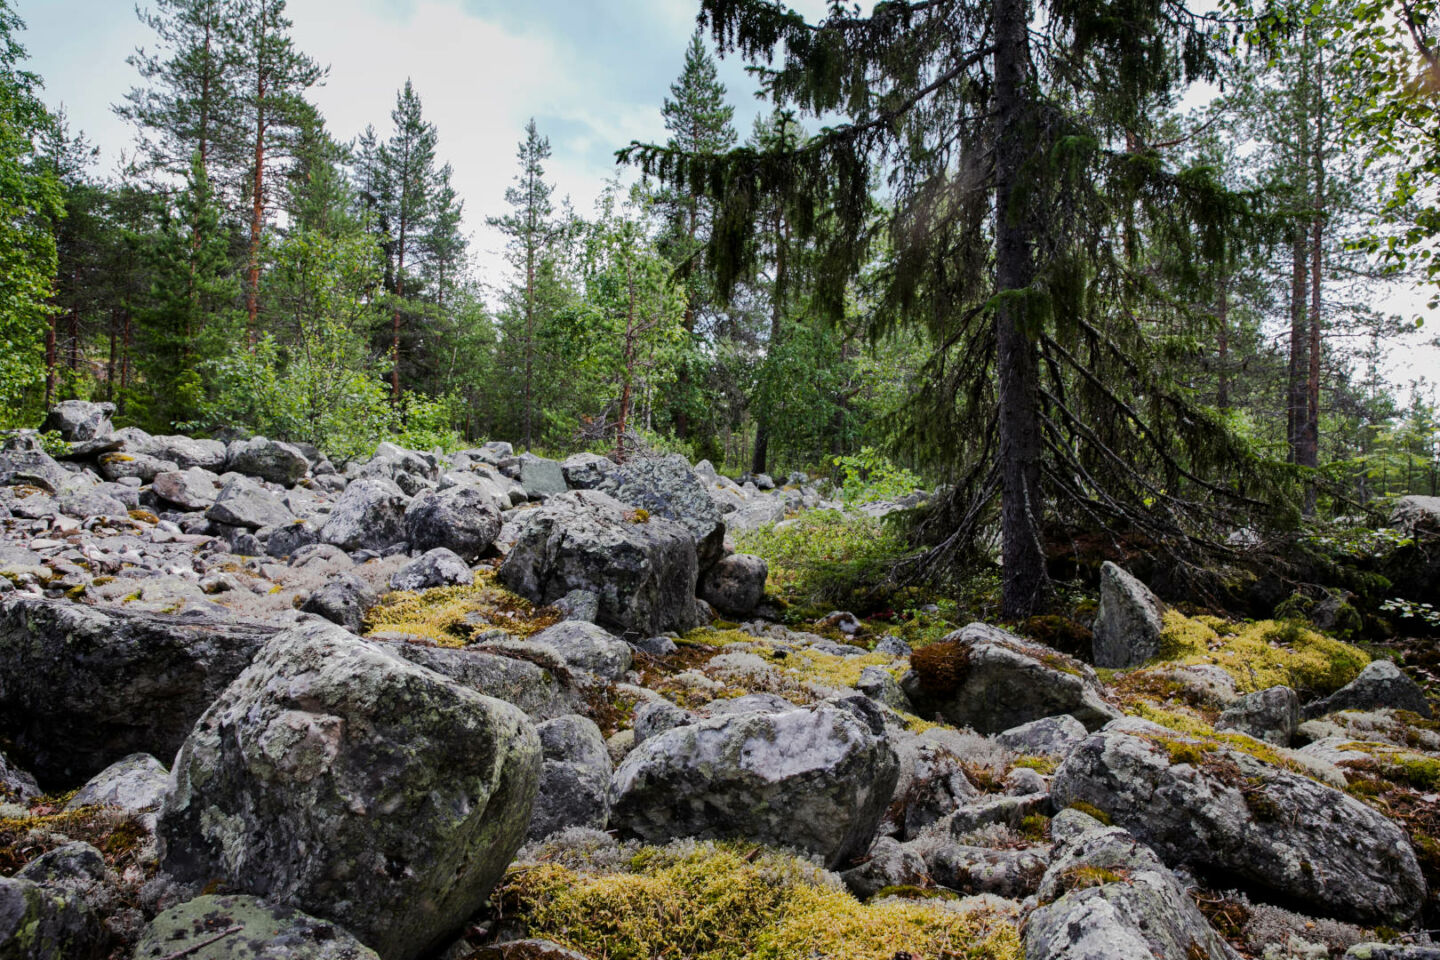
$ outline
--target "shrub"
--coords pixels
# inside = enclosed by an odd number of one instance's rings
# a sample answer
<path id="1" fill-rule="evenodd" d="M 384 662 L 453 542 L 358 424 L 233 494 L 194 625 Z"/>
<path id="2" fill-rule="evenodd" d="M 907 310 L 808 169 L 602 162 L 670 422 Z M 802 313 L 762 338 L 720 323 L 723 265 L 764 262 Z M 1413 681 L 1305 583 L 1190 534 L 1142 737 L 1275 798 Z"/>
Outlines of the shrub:
<path id="1" fill-rule="evenodd" d="M 855 455 L 836 457 L 832 462 L 842 473 L 841 497 L 846 503 L 860 504 L 884 500 L 895 500 L 906 496 L 921 488 L 921 479 L 910 471 L 896 465 L 874 448 L 866 446 Z"/>
<path id="2" fill-rule="evenodd" d="M 770 568 L 769 586 L 790 604 L 800 607 L 842 607 L 863 611 L 884 604 L 895 588 L 890 576 L 894 563 L 906 552 L 903 540 L 891 526 L 873 518 L 840 514 L 835 511 L 815 511 L 785 522 L 737 535 L 736 550 L 761 556 Z"/>

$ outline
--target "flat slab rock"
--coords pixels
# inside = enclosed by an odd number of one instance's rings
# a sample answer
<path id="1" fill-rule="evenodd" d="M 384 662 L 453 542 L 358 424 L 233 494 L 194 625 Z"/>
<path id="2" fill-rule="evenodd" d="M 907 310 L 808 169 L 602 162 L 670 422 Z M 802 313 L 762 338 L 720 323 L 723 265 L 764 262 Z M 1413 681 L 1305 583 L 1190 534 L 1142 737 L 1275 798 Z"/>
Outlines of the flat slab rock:
<path id="1" fill-rule="evenodd" d="M 133 953 L 134 960 L 156 960 L 184 955 L 189 960 L 379 960 L 378 955 L 335 924 L 308 915 L 290 907 L 269 904 L 253 896 L 239 895 L 231 896 L 203 896 L 164 911 L 146 928 Z"/>

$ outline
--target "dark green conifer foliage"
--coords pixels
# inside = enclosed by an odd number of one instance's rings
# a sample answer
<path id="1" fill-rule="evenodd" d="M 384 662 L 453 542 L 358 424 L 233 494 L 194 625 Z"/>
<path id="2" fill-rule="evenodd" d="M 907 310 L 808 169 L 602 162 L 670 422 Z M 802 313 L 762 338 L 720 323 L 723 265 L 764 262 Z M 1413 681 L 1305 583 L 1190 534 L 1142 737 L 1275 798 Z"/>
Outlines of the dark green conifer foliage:
<path id="1" fill-rule="evenodd" d="M 738 149 L 719 157 L 636 144 L 622 154 L 672 185 L 700 185 L 720 202 L 710 260 L 723 291 L 748 274 L 757 260 L 751 226 L 772 196 L 789 198 L 796 236 L 817 237 L 815 307 L 842 317 L 848 283 L 873 254 L 884 254 L 871 295 L 876 333 L 902 325 L 924 327 L 935 350 L 900 437 L 915 456 L 950 467 L 957 493 L 923 530 L 937 545 L 931 561 L 949 560 L 970 549 L 999 501 L 1005 616 L 1018 618 L 1036 610 L 1046 597 L 1049 523 L 1085 523 L 1113 531 L 1120 546 L 1169 549 L 1182 558 L 1236 499 L 1211 479 L 1218 463 L 1244 467 L 1253 458 L 1167 379 L 1146 335 L 1155 322 L 1177 309 L 1133 252 L 1137 246 L 1125 223 L 1176 246 L 1190 263 L 1220 255 L 1241 206 L 1204 170 L 1174 171 L 1144 147 L 1127 149 L 1128 133 L 1143 144 L 1148 114 L 1182 80 L 1211 75 L 1217 43 L 1209 21 L 1165 0 L 1054 1 L 1032 7 L 1021 0 L 899 0 L 878 5 L 868 17 L 836 2 L 818 25 L 769 0 L 702 0 L 702 18 L 720 46 L 762 66 L 768 96 L 813 115 L 842 114 L 846 122 L 791 150 Z M 887 217 L 872 218 L 870 185 L 880 177 L 894 202 Z"/>

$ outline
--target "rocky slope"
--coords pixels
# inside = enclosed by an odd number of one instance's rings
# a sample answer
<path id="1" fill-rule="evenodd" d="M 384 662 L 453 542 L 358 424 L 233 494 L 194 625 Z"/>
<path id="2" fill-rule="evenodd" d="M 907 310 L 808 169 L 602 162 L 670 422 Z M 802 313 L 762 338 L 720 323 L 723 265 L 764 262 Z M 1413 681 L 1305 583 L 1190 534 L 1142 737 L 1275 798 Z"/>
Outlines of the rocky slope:
<path id="1" fill-rule="evenodd" d="M 1440 857 L 1440 734 L 1424 692 L 1393 664 L 1294 623 L 1235 624 L 1178 615 L 1118 566 L 1104 571 L 1092 666 L 994 625 L 973 624 L 915 644 L 841 612 L 814 624 L 784 626 L 766 591 L 766 561 L 734 552 L 728 536 L 830 504 L 800 476 L 780 489 L 765 476 L 740 484 L 676 457 L 619 464 L 588 454 L 555 463 L 496 444 L 445 456 L 381 445 L 372 459 L 339 470 L 313 450 L 260 438 L 224 443 L 112 429 L 106 405 L 62 403 L 45 423 L 70 443 L 56 460 L 33 433 L 8 438 L 0 462 L 0 958 L 537 958 L 680 957 L 1029 958 L 1430 957 Z"/>

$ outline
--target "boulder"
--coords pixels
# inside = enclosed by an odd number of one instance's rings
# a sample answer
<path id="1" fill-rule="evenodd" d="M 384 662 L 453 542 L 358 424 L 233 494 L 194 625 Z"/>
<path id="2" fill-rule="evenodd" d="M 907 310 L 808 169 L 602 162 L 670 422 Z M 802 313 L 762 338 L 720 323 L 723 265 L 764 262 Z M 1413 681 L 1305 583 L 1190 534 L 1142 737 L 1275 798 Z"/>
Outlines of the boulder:
<path id="1" fill-rule="evenodd" d="M 1390 524 L 1410 536 L 1428 534 L 1432 536 L 1440 534 L 1440 496 L 1408 495 L 1396 501 L 1389 520 Z"/>
<path id="2" fill-rule="evenodd" d="M 896 711 L 907 713 L 913 712 L 914 708 L 889 669 L 878 666 L 865 666 L 854 688 L 876 702 Z"/>
<path id="3" fill-rule="evenodd" d="M 764 591 L 768 576 L 768 566 L 761 557 L 745 554 L 735 554 L 717 561 L 701 578 L 699 596 L 724 614 L 741 617 L 750 615 L 764 598 Z"/>
<path id="4" fill-rule="evenodd" d="M 1066 756 L 1088 736 L 1085 726 L 1069 714 L 1053 717 L 1046 717 L 997 733 L 994 739 L 1002 745 L 1021 754 L 1033 755 Z"/>
<path id="5" fill-rule="evenodd" d="M 362 633 L 366 613 L 378 600 L 377 594 L 363 581 L 352 574 L 341 574 L 329 580 L 306 599 L 300 608 L 302 612 L 315 614 L 356 634 Z"/>
<path id="6" fill-rule="evenodd" d="M 651 515 L 680 523 L 690 531 L 695 541 L 700 571 L 706 570 L 724 555 L 725 524 L 720 510 L 684 457 L 677 454 L 662 458 L 639 458 L 618 466 L 602 480 L 598 488 L 623 503 L 646 511 Z"/>
<path id="7" fill-rule="evenodd" d="M 278 631 L 274 625 L 235 620 L 212 621 L 118 609 L 90 607 L 19 594 L 0 596 L 0 734 L 9 739 L 19 757 L 49 789 L 76 786 L 133 752 L 172 757 L 205 709 L 248 664 L 258 649 Z"/>
<path id="8" fill-rule="evenodd" d="M 944 743 L 922 737 L 900 750 L 902 767 L 901 778 L 887 814 L 902 839 L 912 839 L 927 827 L 953 812 L 961 805 L 975 798 L 979 792 L 970 781 L 960 757 Z"/>
<path id="9" fill-rule="evenodd" d="M 923 716 L 941 715 L 949 724 L 987 734 L 1003 731 L 1037 719 L 1068 714 L 1093 731 L 1121 713 L 1104 699 L 1102 688 L 1092 669 L 1045 646 L 1023 640 L 1002 629 L 976 622 L 915 653 L 911 659 L 912 668 L 902 680 L 902 687 Z"/>
<path id="10" fill-rule="evenodd" d="M 1042 851 L 1018 849 L 996 849 L 952 842 L 926 844 L 922 841 L 915 844 L 924 850 L 923 861 L 927 874 L 935 883 L 967 895 L 988 894 L 1017 900 L 1032 895 L 1036 890 L 1046 869 L 1046 861 Z"/>
<path id="11" fill-rule="evenodd" d="M 214 504 L 221 491 L 220 478 L 208 469 L 196 467 L 158 474 L 152 482 L 152 489 L 159 498 L 184 510 L 191 511 L 205 510 Z"/>
<path id="12" fill-rule="evenodd" d="M 841 872 L 841 879 L 855 896 L 861 899 L 868 899 L 888 887 L 924 887 L 930 883 L 930 871 L 920 854 L 889 837 L 880 837 L 869 850 L 862 864 Z"/>
<path id="13" fill-rule="evenodd" d="M 775 524 L 784 520 L 789 509 L 787 501 L 779 495 L 755 498 L 724 516 L 727 529 L 733 532 L 744 532 Z"/>
<path id="14" fill-rule="evenodd" d="M 541 723 L 536 728 L 541 740 L 544 759 L 538 793 L 528 832 L 529 840 L 540 840 L 559 830 L 573 826 L 581 826 L 604 830 L 608 819 L 608 790 L 613 765 L 599 727 L 589 718 L 572 715 Z"/>
<path id="15" fill-rule="evenodd" d="M 1275 686 L 1243 696 L 1223 711 L 1215 725 L 1215 730 L 1233 730 L 1281 746 L 1288 746 L 1295 735 L 1299 723 L 1300 703 L 1294 690 L 1285 686 Z"/>
<path id="16" fill-rule="evenodd" d="M 10 960 L 94 960 L 103 957 L 106 937 L 100 920 L 78 893 L 60 889 L 54 889 L 20 878 L 0 878 L 0 956 Z"/>
<path id="17" fill-rule="evenodd" d="M 349 551 L 364 549 L 380 551 L 404 539 L 405 531 L 404 517 L 409 500 L 394 482 L 385 478 L 367 477 L 351 482 L 337 500 L 329 517 L 320 529 L 321 540 Z"/>
<path id="18" fill-rule="evenodd" d="M 610 789 L 612 826 L 653 843 L 678 837 L 733 838 L 795 847 L 820 858 L 832 869 L 867 850 L 895 787 L 899 762 L 890 746 L 847 710 L 823 705 L 810 709 L 793 709 L 778 713 L 747 713 L 704 720 L 650 737 L 628 754 L 613 776 Z"/>
<path id="19" fill-rule="evenodd" d="M 588 590 L 572 590 L 551 605 L 566 620 L 578 620 L 594 623 L 599 615 L 599 596 Z"/>
<path id="20" fill-rule="evenodd" d="M 571 456 L 561 463 L 561 467 L 565 482 L 572 489 L 595 489 L 603 482 L 604 478 L 614 471 L 618 464 L 606 457 L 591 453 L 580 453 Z"/>
<path id="21" fill-rule="evenodd" d="M 114 431 L 110 418 L 116 411 L 116 405 L 109 402 L 95 403 L 78 400 L 61 401 L 50 410 L 40 428 L 42 432 L 58 431 L 63 440 L 70 442 L 95 440 L 110 436 Z"/>
<path id="22" fill-rule="evenodd" d="M 634 742 L 637 745 L 652 737 L 669 730 L 694 722 L 695 718 L 690 712 L 668 701 L 658 700 L 639 704 L 635 709 L 633 715 Z"/>
<path id="23" fill-rule="evenodd" d="M 255 437 L 245 441 L 235 441 L 227 447 L 226 470 L 261 478 L 269 482 L 290 486 L 302 479 L 309 470 L 310 463 L 301 451 L 290 444 L 261 437 Z"/>
<path id="24" fill-rule="evenodd" d="M 278 527 L 260 531 L 260 535 L 264 537 L 266 555 L 281 559 L 289 558 L 305 548 L 316 544 L 319 539 L 319 529 L 313 523 L 303 520 L 296 520 Z"/>
<path id="25" fill-rule="evenodd" d="M 90 779 L 73 797 L 66 806 L 66 810 L 75 810 L 91 805 L 118 808 L 130 813 L 141 814 L 158 810 L 168 790 L 169 773 L 161 762 L 149 754 L 137 753 L 121 759 Z"/>
<path id="26" fill-rule="evenodd" d="M 524 489 L 527 497 L 532 500 L 543 499 L 567 490 L 566 478 L 560 463 L 527 453 L 517 458 L 517 463 L 511 475 Z"/>
<path id="27" fill-rule="evenodd" d="M 269 904 L 259 898 L 245 895 L 218 896 L 206 895 L 171 908 L 158 915 L 145 930 L 134 949 L 133 960 L 164 960 L 181 956 L 195 960 L 379 960 L 377 954 L 340 927 L 287 906 Z"/>
<path id="28" fill-rule="evenodd" d="M 475 691 L 514 704 L 537 722 L 577 713 L 586 706 L 581 695 L 562 672 L 549 670 L 529 661 L 476 650 L 423 646 L 402 641 L 384 644 L 399 656 L 439 673 L 456 682 Z"/>
<path id="29" fill-rule="evenodd" d="M 1057 770 L 1051 785 L 1054 806 L 1063 808 L 1080 800 L 1102 810 L 1170 864 L 1184 863 L 1225 876 L 1227 883 L 1242 883 L 1342 919 L 1400 925 L 1415 915 L 1424 901 L 1426 887 L 1413 851 L 1403 831 L 1394 822 L 1346 794 L 1223 745 L 1198 741 L 1136 718 L 1114 722 L 1082 743 Z"/>
<path id="30" fill-rule="evenodd" d="M 1137 843 L 1133 836 L 1118 828 L 1103 828 L 1080 834 L 1060 845 L 1040 884 L 1038 896 L 1041 906 L 1029 915 L 1023 929 L 1026 959 L 1034 960 L 1228 960 L 1235 954 L 1212 928 L 1184 888 L 1152 851 Z"/>
<path id="31" fill-rule="evenodd" d="M 669 630 L 686 631 L 702 624 L 694 599 L 698 570 L 693 536 L 680 524 L 657 517 L 639 518 L 633 509 L 607 495 L 593 491 L 574 491 L 550 498 L 543 506 L 529 511 L 499 572 L 500 582 L 538 605 L 552 603 L 573 590 L 589 590 L 599 598 L 598 622 L 617 629 L 652 636 Z"/>
<path id="32" fill-rule="evenodd" d="M 472 562 L 480 557 L 493 543 L 501 528 L 500 509 L 494 497 L 476 484 L 466 484 L 436 491 L 425 491 L 416 496 L 405 509 L 404 522 L 406 538 L 413 550 L 428 550 L 443 547 Z"/>
<path id="33" fill-rule="evenodd" d="M 119 452 L 102 454 L 98 461 L 99 471 L 107 480 L 116 481 L 126 478 L 135 478 L 144 483 L 150 483 L 161 473 L 179 470 L 178 464 L 145 454 L 134 454 Z"/>
<path id="34" fill-rule="evenodd" d="M 563 621 L 533 635 L 530 639 L 534 643 L 551 648 L 568 666 L 589 672 L 608 680 L 622 679 L 632 666 L 633 654 L 630 645 L 615 637 L 603 628 L 591 622 L 576 620 Z"/>
<path id="35" fill-rule="evenodd" d="M 4 753 L 0 753 L 0 802 L 23 802 L 40 795 L 42 791 L 34 777 L 27 771 L 13 764 Z"/>
<path id="36" fill-rule="evenodd" d="M 473 582 L 474 576 L 468 564 L 451 550 L 440 547 L 431 550 L 415 559 L 391 576 L 389 583 L 392 590 L 403 591 L 416 591 L 445 586 L 468 586 Z"/>
<path id="37" fill-rule="evenodd" d="M 163 868 L 182 882 L 221 880 L 233 887 L 343 925 L 386 960 L 412 960 L 452 938 L 479 908 L 523 841 L 538 781 L 542 750 L 533 726 L 517 707 L 483 695 L 328 624 L 299 626 L 276 636 L 200 719 L 175 761 L 175 790 L 165 801 L 159 824 Z"/>
<path id="38" fill-rule="evenodd" d="M 0 450 L 0 486 L 32 486 L 51 494 L 61 491 L 72 479 L 72 475 L 54 459 L 40 449 L 38 443 L 30 444 L 27 437 L 13 437 L 6 440 Z"/>
<path id="39" fill-rule="evenodd" d="M 255 481 L 245 477 L 236 477 L 226 483 L 206 512 L 207 518 L 214 522 L 247 529 L 251 531 L 293 523 L 296 519 L 291 511 L 276 497 Z"/>
<path id="40" fill-rule="evenodd" d="M 132 446 L 134 450 L 177 463 L 181 471 L 197 468 L 217 472 L 224 471 L 227 460 L 227 449 L 225 444 L 216 440 L 193 438 L 180 435 L 151 437 L 142 444 Z"/>
<path id="41" fill-rule="evenodd" d="M 1431 708 L 1423 690 L 1391 661 L 1382 659 L 1371 663 L 1351 682 L 1326 698 L 1304 705 L 1301 719 L 1308 720 L 1345 710 L 1369 710 L 1386 708 L 1411 711 L 1427 718 L 1432 716 Z"/>
<path id="42" fill-rule="evenodd" d="M 128 518 L 128 507 L 120 500 L 94 489 L 80 491 L 76 491 L 60 496 L 59 509 L 63 515 L 82 520 L 92 517 L 103 517 L 115 519 Z"/>
<path id="43" fill-rule="evenodd" d="M 1100 581 L 1100 605 L 1093 627 L 1093 659 L 1096 666 L 1106 668 L 1124 668 L 1138 665 L 1159 655 L 1164 605 L 1140 580 L 1108 560 L 1102 565 Z"/>

